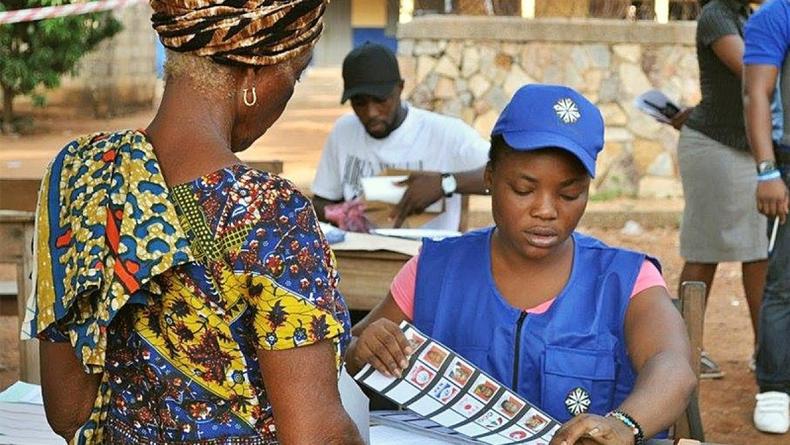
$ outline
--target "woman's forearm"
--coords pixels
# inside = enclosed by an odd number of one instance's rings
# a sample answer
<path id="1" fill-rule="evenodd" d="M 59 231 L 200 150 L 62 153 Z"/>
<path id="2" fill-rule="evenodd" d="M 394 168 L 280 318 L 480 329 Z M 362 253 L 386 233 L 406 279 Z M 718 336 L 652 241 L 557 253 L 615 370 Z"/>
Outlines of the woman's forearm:
<path id="1" fill-rule="evenodd" d="M 324 434 L 319 434 L 315 437 L 323 437 L 322 443 L 329 445 L 363 445 L 364 443 L 356 426 L 350 418 L 341 407 L 340 409 L 342 412 L 337 415 L 337 419 L 326 423 L 326 429 L 322 430 Z M 315 443 L 314 439 L 311 443 Z"/>
<path id="2" fill-rule="evenodd" d="M 641 426 L 646 437 L 651 437 L 674 423 L 680 416 L 686 408 L 690 396 L 697 385 L 697 381 L 693 371 L 685 358 L 676 354 L 666 352 L 657 354 L 645 363 L 640 372 L 631 395 L 623 402 L 619 409 L 634 417 Z"/>
<path id="3" fill-rule="evenodd" d="M 355 426 L 343 407 L 338 387 L 334 348 L 328 339 L 314 344 L 301 346 L 297 348 L 274 351 L 259 349 L 258 355 L 261 372 L 268 399 L 271 404 L 279 441 L 283 445 L 306 445 L 320 443 L 343 445 L 359 445 L 363 443 Z"/>
<path id="4" fill-rule="evenodd" d="M 76 432 L 89 418 L 98 390 L 101 380 L 101 374 L 86 374 L 78 359 L 71 344 L 41 341 L 39 346 L 42 392 L 47 420 L 54 432 L 69 441 Z"/>
<path id="5" fill-rule="evenodd" d="M 773 67 L 757 66 L 746 66 L 744 84 L 744 93 L 743 97 L 745 122 L 750 147 L 754 158 L 758 161 L 774 159 L 772 135 L 771 101 L 776 82 L 777 69 Z"/>

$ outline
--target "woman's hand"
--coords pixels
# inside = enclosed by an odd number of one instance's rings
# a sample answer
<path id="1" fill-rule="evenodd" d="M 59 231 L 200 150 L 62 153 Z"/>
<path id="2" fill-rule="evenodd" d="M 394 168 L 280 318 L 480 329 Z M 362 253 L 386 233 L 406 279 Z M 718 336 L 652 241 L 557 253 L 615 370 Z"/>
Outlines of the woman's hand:
<path id="1" fill-rule="evenodd" d="M 635 438 L 632 430 L 621 421 L 613 417 L 605 417 L 589 414 L 582 414 L 575 417 L 563 425 L 557 432 L 549 445 L 590 445 L 594 444 L 603 445 L 633 445 Z"/>
<path id="2" fill-rule="evenodd" d="M 686 107 L 674 115 L 671 119 L 670 124 L 677 130 L 681 130 L 692 111 L 693 111 L 694 107 Z"/>
<path id="3" fill-rule="evenodd" d="M 349 359 L 354 361 L 355 368 L 360 368 L 369 362 L 379 372 L 392 377 L 399 376 L 408 365 L 408 359 L 413 351 L 406 337 L 397 324 L 386 318 L 380 318 L 370 323 L 354 341 L 353 354 Z"/>
<path id="4" fill-rule="evenodd" d="M 397 228 L 401 227 L 408 216 L 421 213 L 429 206 L 443 197 L 444 195 L 441 184 L 442 178 L 440 173 L 436 172 L 416 172 L 410 174 L 408 178 L 395 184 L 402 187 L 407 187 L 400 201 L 393 209 L 389 216 L 395 220 L 393 227 Z"/>
<path id="5" fill-rule="evenodd" d="M 770 181 L 762 181 L 758 182 L 756 195 L 758 211 L 766 216 L 770 218 L 779 216 L 781 224 L 785 224 L 788 212 L 788 204 L 790 201 L 788 194 L 788 189 L 781 177 Z"/>

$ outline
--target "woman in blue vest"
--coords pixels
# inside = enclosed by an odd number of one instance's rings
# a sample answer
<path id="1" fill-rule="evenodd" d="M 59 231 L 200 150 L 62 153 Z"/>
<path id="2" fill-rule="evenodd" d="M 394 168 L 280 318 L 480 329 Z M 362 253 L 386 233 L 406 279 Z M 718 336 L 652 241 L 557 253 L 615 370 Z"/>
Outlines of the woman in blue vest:
<path id="1" fill-rule="evenodd" d="M 690 349 L 681 317 L 672 304 L 655 260 L 639 253 L 611 247 L 574 231 L 586 207 L 590 182 L 595 173 L 595 160 L 603 145 L 604 124 L 599 110 L 576 91 L 562 86 L 530 85 L 522 87 L 503 111 L 494 128 L 485 181 L 491 193 L 495 226 L 438 242 L 425 240 L 420 255 L 411 260 L 397 276 L 386 299 L 353 329 L 354 338 L 347 354 L 348 366 L 354 372 L 368 362 L 381 372 L 399 376 L 412 350 L 397 324 L 406 319 L 557 419 L 565 423 L 551 445 L 580 443 L 633 444 L 660 433 L 680 416 L 696 383 L 690 361 Z"/>

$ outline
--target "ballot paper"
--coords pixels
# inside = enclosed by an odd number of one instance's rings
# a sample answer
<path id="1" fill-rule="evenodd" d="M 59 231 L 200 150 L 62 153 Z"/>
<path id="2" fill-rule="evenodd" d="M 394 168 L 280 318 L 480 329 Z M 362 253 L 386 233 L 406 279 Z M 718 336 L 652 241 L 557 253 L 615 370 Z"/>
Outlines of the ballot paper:
<path id="1" fill-rule="evenodd" d="M 54 433 L 47 422 L 44 410 L 40 386 L 28 384 L 23 382 L 18 382 L 0 393 L 0 445 L 60 445 L 64 443 L 63 439 Z"/>
<path id="2" fill-rule="evenodd" d="M 347 251 L 369 251 L 367 252 L 379 251 L 399 253 L 404 255 L 413 256 L 418 254 L 422 244 L 418 241 L 409 239 L 383 236 L 370 234 L 346 232 L 344 241 L 332 245 L 332 250 L 336 252 Z"/>
<path id="3" fill-rule="evenodd" d="M 458 445 L 481 444 L 481 442 L 469 438 L 459 433 L 421 416 L 411 411 L 375 411 L 370 414 L 371 424 L 371 445 L 376 445 L 416 443 L 423 445 L 428 443 L 438 445 Z"/>
<path id="4" fill-rule="evenodd" d="M 671 123 L 671 119 L 680 111 L 680 107 L 675 104 L 662 92 L 658 90 L 650 90 L 635 98 L 634 102 L 634 106 L 638 109 L 653 117 L 660 122 L 665 123 Z"/>
<path id="5" fill-rule="evenodd" d="M 25 403 L 43 405 L 43 399 L 40 385 L 31 384 L 24 382 L 18 381 L 0 393 L 0 402 L 21 403 Z"/>
<path id="6" fill-rule="evenodd" d="M 448 429 L 481 443 L 496 445 L 503 444 L 547 444 L 560 426 L 558 422 L 445 346 L 422 333 L 409 323 L 404 322 L 399 325 L 414 351 L 401 377 L 389 377 L 367 365 L 355 375 L 355 379 L 405 408 Z"/>
<path id="7" fill-rule="evenodd" d="M 360 178 L 360 180 L 366 201 L 376 201 L 388 204 L 398 204 L 403 196 L 407 187 L 397 184 L 405 180 L 409 177 L 404 175 L 400 176 L 376 176 Z M 425 208 L 424 212 L 431 213 L 441 213 L 444 209 L 444 203 L 442 199 L 439 200 Z"/>
<path id="8" fill-rule="evenodd" d="M 338 382 L 338 387 L 343 407 L 349 415 L 356 426 L 365 444 L 371 445 L 369 426 L 370 421 L 369 400 L 357 384 L 343 367 Z"/>
<path id="9" fill-rule="evenodd" d="M 462 235 L 462 233 L 458 231 L 434 229 L 421 229 L 399 228 L 381 228 L 377 229 L 371 229 L 370 234 L 407 239 L 417 240 L 421 241 L 423 238 L 427 238 L 436 241 L 451 237 L 456 237 Z"/>
<path id="10" fill-rule="evenodd" d="M 408 444 L 431 445 L 455 445 L 454 442 L 441 439 L 429 438 L 422 434 L 386 425 L 375 425 L 370 428 L 371 438 L 371 445 L 401 445 Z"/>

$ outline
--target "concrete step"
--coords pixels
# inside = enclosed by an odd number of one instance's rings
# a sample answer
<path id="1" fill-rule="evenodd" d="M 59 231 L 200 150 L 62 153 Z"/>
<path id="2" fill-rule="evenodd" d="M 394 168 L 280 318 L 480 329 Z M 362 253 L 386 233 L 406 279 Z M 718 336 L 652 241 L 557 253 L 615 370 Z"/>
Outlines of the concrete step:
<path id="1" fill-rule="evenodd" d="M 0 297 L 11 296 L 17 296 L 17 285 L 16 281 L 0 281 Z"/>
<path id="2" fill-rule="evenodd" d="M 16 281 L 0 281 L 0 316 L 16 316 L 18 312 L 17 307 L 17 285 Z"/>

